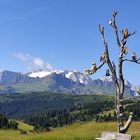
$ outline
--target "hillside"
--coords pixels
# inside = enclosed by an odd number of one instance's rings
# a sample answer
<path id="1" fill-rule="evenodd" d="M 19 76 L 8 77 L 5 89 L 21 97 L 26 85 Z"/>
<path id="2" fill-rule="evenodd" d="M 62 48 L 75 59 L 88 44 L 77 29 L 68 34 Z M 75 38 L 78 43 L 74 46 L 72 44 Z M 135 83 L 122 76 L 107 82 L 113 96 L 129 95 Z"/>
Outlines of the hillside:
<path id="1" fill-rule="evenodd" d="M 88 94 L 82 95 L 67 94 L 48 92 L 36 93 L 38 92 L 35 92 L 31 93 L 27 93 L 29 94 L 24 93 L 12 94 L 4 94 L 0 96 L 0 113 L 4 114 L 7 117 L 12 119 L 14 118 L 16 119 L 23 120 L 29 124 L 33 125 L 42 129 L 47 128 L 54 127 L 58 127 L 73 123 L 77 121 L 81 121 L 85 122 L 95 120 L 102 121 L 106 121 L 115 120 L 116 116 L 115 116 L 114 111 L 112 111 L 111 115 L 109 111 L 114 109 L 114 97 L 109 95 L 105 95 L 101 94 L 97 95 L 92 95 Z M 126 117 L 129 111 L 134 111 L 135 115 L 134 119 L 136 120 L 140 120 L 140 110 L 139 108 L 140 102 L 136 102 L 133 107 L 132 109 L 132 106 L 133 102 L 128 101 L 130 102 L 125 103 L 126 111 L 127 109 L 126 115 Z M 104 112 L 109 112 L 105 116 Z"/>
<path id="2" fill-rule="evenodd" d="M 37 127 L 45 128 L 52 127 L 64 126 L 64 125 L 73 123 L 77 121 L 90 121 L 96 118 L 96 114 L 100 113 L 105 110 L 109 110 L 113 108 L 114 104 L 114 99 L 112 96 L 104 95 L 76 95 L 53 93 L 48 92 L 44 92 L 42 93 L 32 93 L 28 94 L 22 93 L 17 94 L 1 95 L 0 98 L 0 112 L 4 114 L 9 118 L 14 118 L 22 120 Z"/>
<path id="3" fill-rule="evenodd" d="M 0 130 L 0 140 L 93 140 L 97 137 L 100 137 L 101 132 L 104 131 L 116 131 L 117 125 L 117 124 L 113 122 L 105 123 L 99 123 L 92 122 L 88 123 L 76 123 L 69 126 L 66 126 L 62 128 L 56 128 L 49 132 L 39 133 L 29 131 L 29 129 L 31 126 L 26 127 L 27 134 L 21 134 L 19 130 Z M 131 134 L 132 134 L 133 140 L 139 140 L 140 136 L 140 122 L 133 122 L 128 133 Z"/>

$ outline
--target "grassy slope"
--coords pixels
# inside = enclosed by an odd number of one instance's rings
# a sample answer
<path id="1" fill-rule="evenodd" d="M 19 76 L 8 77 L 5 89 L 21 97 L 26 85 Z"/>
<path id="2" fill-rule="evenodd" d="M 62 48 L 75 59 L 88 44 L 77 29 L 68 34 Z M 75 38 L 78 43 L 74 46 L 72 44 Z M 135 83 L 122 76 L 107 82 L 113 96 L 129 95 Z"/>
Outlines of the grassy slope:
<path id="1" fill-rule="evenodd" d="M 18 128 L 26 131 L 31 131 L 35 128 L 32 126 L 27 124 L 20 121 L 17 121 L 19 124 Z"/>
<path id="2" fill-rule="evenodd" d="M 76 123 L 72 125 L 66 127 L 53 129 L 51 132 L 47 132 L 41 133 L 29 132 L 34 128 L 31 126 L 27 125 L 21 122 L 19 126 L 21 130 L 22 129 L 27 130 L 27 135 L 23 134 L 19 134 L 21 133 L 17 130 L 0 130 L 0 140 L 93 140 L 97 137 L 99 137 L 102 131 L 116 131 L 117 125 L 116 123 L 101 123 L 89 122 L 91 123 L 79 124 L 81 123 Z M 140 122 L 134 122 L 131 127 L 128 133 L 132 134 L 133 136 L 133 140 L 140 140 Z"/>

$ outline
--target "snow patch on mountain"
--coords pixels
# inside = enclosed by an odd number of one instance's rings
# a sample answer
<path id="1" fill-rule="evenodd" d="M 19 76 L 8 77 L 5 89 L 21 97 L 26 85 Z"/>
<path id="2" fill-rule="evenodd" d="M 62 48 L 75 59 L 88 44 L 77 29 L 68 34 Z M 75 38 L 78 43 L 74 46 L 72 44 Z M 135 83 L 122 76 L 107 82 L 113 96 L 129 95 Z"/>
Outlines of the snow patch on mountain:
<path id="1" fill-rule="evenodd" d="M 30 77 L 36 78 L 37 77 L 42 78 L 52 74 L 53 73 L 59 74 L 63 72 L 64 71 L 58 70 L 55 70 L 51 71 L 39 71 L 33 72 L 28 75 Z"/>
<path id="2" fill-rule="evenodd" d="M 74 82 L 78 82 L 82 84 L 90 84 L 88 83 L 92 82 L 92 80 L 89 76 L 85 76 L 85 75 L 75 70 L 70 71 L 64 70 L 66 71 L 58 70 L 49 71 L 45 71 L 39 70 L 41 71 L 32 72 L 29 74 L 27 75 L 30 77 L 36 78 L 37 77 L 41 78 L 45 77 L 54 73 L 57 74 L 61 74 L 65 76 L 66 78 L 70 79 Z"/>
<path id="3" fill-rule="evenodd" d="M 107 77 L 105 77 L 105 76 L 98 79 L 104 82 L 113 82 L 113 80 L 111 76 Z"/>
<path id="4" fill-rule="evenodd" d="M 74 70 L 72 71 L 70 71 L 65 74 L 65 77 L 72 80 L 72 81 L 81 83 L 82 84 L 88 84 L 93 81 L 92 80 L 89 76 L 85 76 L 84 74 L 77 72 L 79 71 Z"/>
<path id="5" fill-rule="evenodd" d="M 53 72 L 45 71 L 41 71 L 37 72 L 34 72 L 29 74 L 28 76 L 31 77 L 36 78 L 37 77 L 42 78 L 46 76 L 51 74 Z"/>

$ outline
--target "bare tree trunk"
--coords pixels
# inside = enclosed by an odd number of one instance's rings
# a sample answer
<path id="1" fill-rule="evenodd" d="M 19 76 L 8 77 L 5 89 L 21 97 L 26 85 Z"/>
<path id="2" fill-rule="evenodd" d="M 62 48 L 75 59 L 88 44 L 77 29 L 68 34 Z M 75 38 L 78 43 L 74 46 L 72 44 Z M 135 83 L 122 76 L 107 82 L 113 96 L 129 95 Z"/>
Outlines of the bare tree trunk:
<path id="1" fill-rule="evenodd" d="M 116 23 L 116 17 L 117 13 L 115 12 L 114 11 L 113 17 L 113 21 L 112 26 L 114 30 L 116 37 L 117 44 L 119 49 L 118 66 L 118 75 L 119 79 L 117 79 L 119 87 L 116 86 L 116 94 L 115 99 L 116 101 L 115 105 L 117 117 L 118 125 L 118 132 L 121 133 L 126 133 L 132 121 L 133 113 L 131 113 L 125 125 L 124 122 L 124 113 L 125 115 L 123 103 L 124 87 L 125 87 L 123 73 L 122 68 L 123 70 L 123 61 L 124 53 L 124 49 L 126 42 L 126 40 L 129 34 L 128 35 L 128 31 L 126 36 L 123 35 L 122 38 L 121 43 L 120 41 L 118 33 L 118 29 Z"/>
<path id="2" fill-rule="evenodd" d="M 123 98 L 118 95 L 121 93 L 116 93 L 115 100 L 115 108 L 117 117 L 118 127 L 118 132 L 121 133 L 125 134 L 130 126 L 132 122 L 133 117 L 133 113 L 131 111 L 129 117 L 125 124 L 124 123 L 124 115 L 125 111 L 124 113 L 123 102 Z"/>
<path id="3" fill-rule="evenodd" d="M 100 25 L 99 26 L 99 30 L 101 34 L 102 39 L 104 46 L 104 52 L 105 56 L 103 57 L 105 61 L 103 61 L 103 63 L 93 71 L 92 70 L 88 70 L 89 73 L 92 74 L 93 74 L 105 64 L 107 64 L 109 69 L 111 73 L 112 78 L 116 89 L 115 100 L 115 109 L 117 117 L 118 127 L 118 132 L 121 133 L 126 133 L 131 124 L 133 116 L 133 114 L 131 111 L 127 121 L 126 120 L 124 120 L 125 111 L 124 110 L 124 106 L 123 104 L 125 99 L 123 99 L 124 93 L 124 86 L 125 88 L 123 73 L 123 63 L 124 61 L 133 62 L 139 64 L 140 64 L 140 57 L 138 60 L 136 56 L 137 55 L 133 55 L 132 60 L 126 59 L 123 58 L 128 54 L 128 49 L 126 46 L 127 40 L 130 36 L 135 34 L 137 32 L 130 33 L 129 34 L 128 29 L 123 29 L 122 32 L 121 40 L 120 41 L 119 35 L 118 28 L 116 24 L 116 18 L 117 12 L 113 12 L 113 16 L 111 20 L 109 22 L 110 25 L 112 26 L 115 33 L 116 40 L 119 51 L 118 58 L 118 72 L 116 72 L 116 67 L 113 61 L 111 61 L 109 52 L 108 47 L 107 40 L 106 42 L 105 36 L 104 27 Z M 126 121 L 126 123 L 124 122 Z"/>

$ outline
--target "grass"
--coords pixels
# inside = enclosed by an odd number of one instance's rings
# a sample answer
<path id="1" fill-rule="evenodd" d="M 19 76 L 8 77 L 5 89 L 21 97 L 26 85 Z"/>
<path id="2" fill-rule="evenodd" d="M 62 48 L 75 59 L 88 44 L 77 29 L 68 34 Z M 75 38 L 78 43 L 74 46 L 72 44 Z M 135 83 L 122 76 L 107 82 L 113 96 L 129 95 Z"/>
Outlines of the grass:
<path id="1" fill-rule="evenodd" d="M 22 121 L 17 121 L 19 124 L 18 128 L 26 131 L 33 131 L 34 127 L 25 123 L 21 122 Z"/>
<path id="2" fill-rule="evenodd" d="M 113 116 L 114 114 L 114 108 L 113 110 L 105 111 L 102 112 L 97 115 L 105 115 L 105 113 L 108 117 L 109 113 Z"/>
<path id="3" fill-rule="evenodd" d="M 27 134 L 21 134 L 19 130 L 0 130 L 0 140 L 93 140 L 97 137 L 100 137 L 101 132 L 106 131 L 118 131 L 116 130 L 117 126 L 117 123 L 112 122 L 106 123 L 97 123 L 93 122 L 85 123 L 76 123 L 69 126 L 66 126 L 62 128 L 56 128 L 49 132 L 38 133 L 36 132 L 32 132 L 33 128 L 33 127 L 20 122 L 19 128 L 27 131 Z M 136 122 L 132 123 L 131 127 L 128 133 L 131 134 L 132 134 L 133 138 L 132 140 L 140 140 L 140 122 Z"/>

